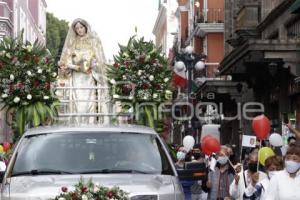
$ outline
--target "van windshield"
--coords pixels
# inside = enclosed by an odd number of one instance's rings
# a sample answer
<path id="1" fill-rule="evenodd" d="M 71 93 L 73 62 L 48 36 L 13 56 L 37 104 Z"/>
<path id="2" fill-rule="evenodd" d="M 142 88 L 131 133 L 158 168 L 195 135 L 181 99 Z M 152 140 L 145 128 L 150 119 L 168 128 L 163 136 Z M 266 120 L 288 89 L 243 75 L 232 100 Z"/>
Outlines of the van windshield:
<path id="1" fill-rule="evenodd" d="M 132 173 L 167 174 L 173 175 L 171 165 L 159 141 L 155 135 L 128 133 L 119 133 L 103 132 L 99 133 L 79 132 L 74 133 L 69 132 L 67 133 L 59 133 L 43 134 L 26 137 L 21 143 L 17 152 L 17 157 L 13 168 L 12 175 L 39 174 L 45 174 L 45 172 L 63 172 L 79 174 L 91 173 Z"/>

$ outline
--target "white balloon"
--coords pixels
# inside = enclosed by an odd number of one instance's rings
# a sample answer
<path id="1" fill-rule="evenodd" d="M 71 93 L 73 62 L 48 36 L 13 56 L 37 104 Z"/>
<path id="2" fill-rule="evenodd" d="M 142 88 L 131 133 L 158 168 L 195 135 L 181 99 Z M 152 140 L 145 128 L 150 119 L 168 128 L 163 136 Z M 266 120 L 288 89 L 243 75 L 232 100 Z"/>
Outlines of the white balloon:
<path id="1" fill-rule="evenodd" d="M 186 150 L 189 151 L 192 149 L 193 149 L 195 142 L 195 140 L 192 136 L 188 135 L 184 137 L 183 141 L 183 145 Z"/>
<path id="2" fill-rule="evenodd" d="M 276 133 L 272 133 L 269 138 L 270 144 L 275 147 L 283 146 L 283 142 L 282 137 L 280 134 Z"/>
<path id="3" fill-rule="evenodd" d="M 183 71 L 185 69 L 185 65 L 184 62 L 180 61 L 177 61 L 175 64 L 175 70 L 177 70 L 179 72 Z"/>
<path id="4" fill-rule="evenodd" d="M 195 66 L 195 69 L 198 71 L 200 71 L 204 69 L 205 67 L 205 63 L 202 61 L 198 61 Z"/>

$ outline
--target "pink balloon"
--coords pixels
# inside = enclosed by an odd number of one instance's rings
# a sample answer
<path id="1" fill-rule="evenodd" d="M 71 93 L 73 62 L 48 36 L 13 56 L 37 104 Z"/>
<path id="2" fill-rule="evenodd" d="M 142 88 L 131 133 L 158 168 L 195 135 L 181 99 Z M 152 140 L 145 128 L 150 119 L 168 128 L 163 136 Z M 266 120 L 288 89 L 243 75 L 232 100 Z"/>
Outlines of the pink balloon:
<path id="1" fill-rule="evenodd" d="M 255 117 L 252 122 L 252 128 L 258 139 L 262 140 L 266 138 L 269 133 L 271 129 L 270 120 L 264 115 L 260 115 L 256 117 Z"/>

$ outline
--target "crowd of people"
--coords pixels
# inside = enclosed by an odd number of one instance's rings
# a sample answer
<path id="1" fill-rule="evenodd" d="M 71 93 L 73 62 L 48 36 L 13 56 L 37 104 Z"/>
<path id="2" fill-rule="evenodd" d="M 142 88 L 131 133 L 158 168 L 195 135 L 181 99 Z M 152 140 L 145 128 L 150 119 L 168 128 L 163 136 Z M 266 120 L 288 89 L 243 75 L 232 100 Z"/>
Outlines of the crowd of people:
<path id="1" fill-rule="evenodd" d="M 259 161 L 259 146 L 251 149 L 243 156 L 243 159 L 237 158 L 231 145 L 222 145 L 220 151 L 208 156 L 201 152 L 198 145 L 191 151 L 187 153 L 183 147 L 178 148 L 177 155 L 177 161 L 175 164 L 177 170 L 184 170 L 186 162 L 200 162 L 205 163 L 206 169 L 206 178 L 195 181 L 191 181 L 181 180 L 185 195 L 186 200 L 198 200 L 202 199 L 215 200 L 264 200 L 293 200 L 300 199 L 300 146 L 296 142 L 296 137 L 292 136 L 288 139 L 289 144 L 277 152 L 273 146 L 269 146 L 274 149 L 275 155 L 267 157 L 263 165 Z M 266 143 L 265 145 L 270 145 Z"/>

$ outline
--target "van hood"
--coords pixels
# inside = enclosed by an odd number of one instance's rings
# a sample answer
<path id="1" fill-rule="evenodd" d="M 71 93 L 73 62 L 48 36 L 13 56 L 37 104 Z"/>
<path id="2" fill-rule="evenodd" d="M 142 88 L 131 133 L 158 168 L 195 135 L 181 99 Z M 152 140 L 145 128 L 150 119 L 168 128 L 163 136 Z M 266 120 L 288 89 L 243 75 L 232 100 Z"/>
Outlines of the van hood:
<path id="1" fill-rule="evenodd" d="M 103 186 L 110 187 L 117 186 L 129 193 L 130 197 L 138 195 L 156 195 L 160 196 L 159 199 L 174 199 L 174 184 L 171 176 L 165 175 L 155 175 L 133 174 L 90 174 L 88 175 L 54 175 L 32 176 L 24 176 L 12 177 L 6 180 L 9 184 L 5 184 L 2 190 L 3 194 L 2 199 L 5 200 L 41 200 L 53 198 L 61 192 L 61 187 L 67 187 L 69 192 L 74 189 L 74 185 L 79 182 L 80 177 L 83 177 L 85 181 L 88 181 L 91 177 L 93 182 Z M 173 193 L 173 198 L 171 198 L 170 193 Z M 10 192 L 10 198 L 8 197 Z"/>

